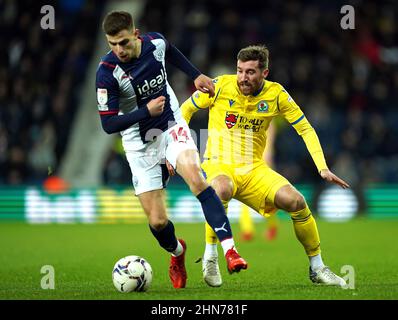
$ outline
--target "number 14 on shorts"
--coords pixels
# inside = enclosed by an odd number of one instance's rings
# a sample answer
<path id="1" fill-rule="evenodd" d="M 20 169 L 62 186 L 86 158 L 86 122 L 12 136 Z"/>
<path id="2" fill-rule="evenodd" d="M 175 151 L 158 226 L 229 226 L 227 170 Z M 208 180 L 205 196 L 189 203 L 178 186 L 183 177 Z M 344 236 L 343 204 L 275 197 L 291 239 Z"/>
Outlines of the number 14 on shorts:
<path id="1" fill-rule="evenodd" d="M 189 136 L 186 130 L 186 128 L 180 126 L 174 126 L 176 127 L 172 129 L 174 130 L 169 131 L 169 133 L 172 137 L 175 142 L 182 142 L 186 143 L 189 138 Z"/>

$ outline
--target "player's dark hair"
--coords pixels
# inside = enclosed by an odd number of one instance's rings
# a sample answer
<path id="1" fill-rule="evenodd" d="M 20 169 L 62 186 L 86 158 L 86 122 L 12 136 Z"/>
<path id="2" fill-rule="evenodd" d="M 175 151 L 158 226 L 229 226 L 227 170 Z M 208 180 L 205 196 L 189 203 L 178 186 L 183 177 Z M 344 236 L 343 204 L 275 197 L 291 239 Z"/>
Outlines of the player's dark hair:
<path id="1" fill-rule="evenodd" d="M 132 17 L 131 14 L 125 11 L 110 11 L 105 17 L 102 24 L 103 30 L 107 35 L 113 36 L 120 32 L 120 31 L 125 30 L 131 31 L 134 27 L 134 22 Z"/>
<path id="2" fill-rule="evenodd" d="M 243 62 L 250 61 L 258 61 L 259 63 L 259 67 L 261 70 L 268 69 L 269 59 L 269 52 L 268 48 L 264 45 L 253 45 L 244 48 L 240 50 L 237 56 L 237 59 Z"/>

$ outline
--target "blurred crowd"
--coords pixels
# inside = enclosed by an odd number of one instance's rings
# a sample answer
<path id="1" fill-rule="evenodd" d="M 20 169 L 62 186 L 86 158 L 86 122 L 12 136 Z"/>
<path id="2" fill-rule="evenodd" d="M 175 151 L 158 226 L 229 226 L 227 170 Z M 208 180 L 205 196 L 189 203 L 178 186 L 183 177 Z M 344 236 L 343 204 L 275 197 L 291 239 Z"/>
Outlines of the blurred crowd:
<path id="1" fill-rule="evenodd" d="M 147 0 L 142 14 L 136 23 L 141 32 L 155 31 L 160 32 L 183 52 L 204 73 L 213 77 L 226 73 L 235 73 L 237 54 L 240 48 L 253 44 L 266 44 L 270 51 L 270 80 L 280 82 L 300 106 L 318 134 L 330 166 L 337 174 L 354 185 L 384 182 L 398 183 L 398 110 L 395 105 L 398 98 L 398 11 L 394 1 L 279 1 L 181 0 L 167 1 Z M 40 3 L 35 1 L 0 1 L 0 31 L 2 40 L 0 74 L 0 183 L 15 184 L 34 182 L 48 174 L 49 168 L 56 167 L 63 155 L 78 101 L 80 85 L 86 76 L 85 71 L 92 52 L 94 37 L 99 27 L 103 3 L 88 0 L 56 1 L 56 30 L 40 30 Z M 315 167 L 304 145 L 291 127 L 282 121 L 278 121 L 278 130 L 275 147 L 276 169 L 294 183 L 307 183 L 319 181 Z M 104 172 L 104 183 L 131 183 L 129 170 L 119 146 L 111 151 Z M 181 103 L 194 91 L 192 83 L 182 72 L 168 66 L 168 77 Z M 340 24 L 343 14 L 339 11 L 344 4 L 352 4 L 355 10 L 355 30 L 343 30 Z M 195 130 L 207 127 L 207 112 L 202 112 L 193 118 L 191 127 Z"/>
<path id="2" fill-rule="evenodd" d="M 80 87 L 86 76 L 85 71 L 91 55 L 96 33 L 98 28 L 103 5 L 92 0 L 29 1 L 0 0 L 0 36 L 2 44 L 0 48 L 0 127 L 0 184 L 17 185 L 27 183 L 41 183 L 49 174 L 54 173 L 64 154 L 79 98 Z M 46 4 L 52 5 L 55 13 L 55 30 L 41 28 L 41 20 L 48 11 L 41 13 L 41 7 Z"/>
<path id="3" fill-rule="evenodd" d="M 241 48 L 253 44 L 266 44 L 270 51 L 270 71 L 269 80 L 281 83 L 301 107 L 318 134 L 330 167 L 353 185 L 386 182 L 398 182 L 398 107 L 398 8 L 393 1 L 280 1 L 276 0 L 258 1 L 230 1 L 226 0 L 210 1 L 179 0 L 170 2 L 160 2 L 149 0 L 139 25 L 143 28 L 163 32 L 169 41 L 173 43 L 183 52 L 205 73 L 213 77 L 223 73 L 236 73 L 236 55 Z M 278 130 L 275 147 L 276 169 L 295 183 L 318 182 L 319 178 L 314 165 L 301 139 L 292 128 L 283 121 L 277 121 Z M 184 75 L 171 68 L 169 77 L 182 103 L 192 91 L 192 84 Z M 345 4 L 351 4 L 355 11 L 355 30 L 342 30 L 340 22 L 344 15 L 340 10 Z M 207 114 L 201 111 L 201 116 L 196 116 L 191 123 L 195 130 L 206 127 Z"/>

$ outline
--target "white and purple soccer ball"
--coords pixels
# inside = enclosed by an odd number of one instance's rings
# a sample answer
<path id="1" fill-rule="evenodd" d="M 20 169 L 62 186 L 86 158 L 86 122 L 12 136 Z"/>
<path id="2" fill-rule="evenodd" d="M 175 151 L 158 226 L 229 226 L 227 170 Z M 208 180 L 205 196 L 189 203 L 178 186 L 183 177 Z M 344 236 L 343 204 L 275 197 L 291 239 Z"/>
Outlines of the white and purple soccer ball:
<path id="1" fill-rule="evenodd" d="M 136 291 L 140 292 L 148 290 L 152 282 L 153 273 L 150 265 L 144 258 L 134 255 L 130 255 L 132 256 L 127 256 L 117 261 L 113 269 L 112 276 L 113 283 L 115 287 L 119 292 L 126 293 Z"/>

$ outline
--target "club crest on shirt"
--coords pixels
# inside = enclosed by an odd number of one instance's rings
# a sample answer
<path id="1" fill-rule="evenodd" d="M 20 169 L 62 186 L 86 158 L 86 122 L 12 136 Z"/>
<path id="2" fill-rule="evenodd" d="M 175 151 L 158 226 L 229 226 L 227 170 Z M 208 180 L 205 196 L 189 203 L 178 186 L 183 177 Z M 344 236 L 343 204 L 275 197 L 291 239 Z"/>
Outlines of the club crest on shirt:
<path id="1" fill-rule="evenodd" d="M 234 113 L 226 112 L 225 122 L 228 129 L 230 129 L 235 126 L 236 123 L 238 119 L 239 115 L 239 114 Z"/>
<path id="2" fill-rule="evenodd" d="M 267 102 L 265 100 L 261 100 L 257 105 L 257 112 L 262 112 L 260 113 L 268 112 L 269 107 Z"/>
<path id="3" fill-rule="evenodd" d="M 156 60 L 160 62 L 162 62 L 164 58 L 164 54 L 163 50 L 162 50 L 159 48 L 157 48 L 154 52 L 153 50 L 153 54 Z"/>

